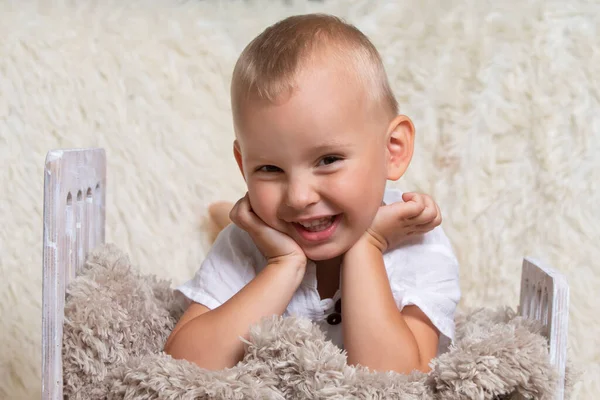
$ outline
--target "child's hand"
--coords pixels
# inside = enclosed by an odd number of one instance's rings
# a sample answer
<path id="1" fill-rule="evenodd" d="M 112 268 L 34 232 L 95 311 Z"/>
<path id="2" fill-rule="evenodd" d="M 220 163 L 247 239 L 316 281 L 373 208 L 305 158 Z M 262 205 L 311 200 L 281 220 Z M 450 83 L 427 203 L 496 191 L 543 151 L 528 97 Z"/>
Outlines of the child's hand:
<path id="1" fill-rule="evenodd" d="M 367 231 L 368 239 L 378 247 L 383 252 L 390 249 L 396 248 L 409 238 L 417 234 L 422 234 L 430 231 L 441 224 L 442 216 L 438 206 L 429 195 L 414 193 L 404 193 L 402 196 L 404 202 L 396 202 L 388 205 L 384 205 L 380 207 L 370 227 Z"/>
<path id="2" fill-rule="evenodd" d="M 248 194 L 247 194 L 236 203 L 230 213 L 230 219 L 239 227 L 247 232 L 263 255 L 266 257 L 269 263 L 278 263 L 291 261 L 300 265 L 304 266 L 307 261 L 305 254 L 298 244 L 289 236 L 272 228 L 263 222 L 254 212 L 249 201 Z"/>

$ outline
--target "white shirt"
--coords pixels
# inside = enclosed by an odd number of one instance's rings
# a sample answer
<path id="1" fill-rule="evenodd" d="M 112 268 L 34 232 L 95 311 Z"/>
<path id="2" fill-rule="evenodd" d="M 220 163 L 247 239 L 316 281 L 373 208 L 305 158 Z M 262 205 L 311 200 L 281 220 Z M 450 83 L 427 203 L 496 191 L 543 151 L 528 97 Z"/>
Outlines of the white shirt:
<path id="1" fill-rule="evenodd" d="M 450 243 L 440 226 L 431 231 L 412 239 L 401 247 L 385 253 L 383 257 L 393 296 L 400 311 L 407 305 L 416 305 L 431 321 L 441 333 L 438 354 L 445 352 L 450 342 L 454 340 L 454 313 L 460 298 L 458 264 Z M 184 295 L 190 300 L 212 309 L 219 307 L 252 280 L 267 264 L 265 257 L 261 254 L 248 233 L 231 223 L 220 233 L 201 266 L 192 279 L 177 288 Z M 342 324 L 330 325 L 326 322 L 327 316 L 333 312 L 335 303 L 342 296 L 339 289 L 331 299 L 321 299 L 317 289 L 316 264 L 309 260 L 304 278 L 287 307 L 284 316 L 296 315 L 306 317 L 317 323 L 333 343 L 343 349 Z M 401 201 L 402 192 L 392 189 L 386 189 L 384 200 L 386 204 Z"/>

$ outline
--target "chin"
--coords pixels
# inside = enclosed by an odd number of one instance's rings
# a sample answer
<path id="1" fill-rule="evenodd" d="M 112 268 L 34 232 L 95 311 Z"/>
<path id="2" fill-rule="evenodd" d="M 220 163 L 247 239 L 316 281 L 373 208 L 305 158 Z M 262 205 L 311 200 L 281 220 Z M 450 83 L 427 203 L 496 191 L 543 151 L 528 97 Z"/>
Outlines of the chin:
<path id="1" fill-rule="evenodd" d="M 321 249 L 303 249 L 307 258 L 314 261 L 322 261 L 332 259 L 344 253 L 340 251 Z"/>
<path id="2" fill-rule="evenodd" d="M 317 248 L 303 249 L 303 250 L 307 258 L 314 261 L 323 261 L 332 259 L 344 254 L 348 249 L 351 246 L 347 246 L 348 248 L 334 244 L 326 244 L 328 245 L 321 246 L 315 247 Z"/>

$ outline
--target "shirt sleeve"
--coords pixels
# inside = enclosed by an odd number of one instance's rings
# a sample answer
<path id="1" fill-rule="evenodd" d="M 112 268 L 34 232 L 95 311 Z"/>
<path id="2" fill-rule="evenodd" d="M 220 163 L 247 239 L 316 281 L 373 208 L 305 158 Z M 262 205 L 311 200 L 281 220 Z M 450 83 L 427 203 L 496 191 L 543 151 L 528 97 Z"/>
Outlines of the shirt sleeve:
<path id="1" fill-rule="evenodd" d="M 203 305 L 212 310 L 227 301 L 253 279 L 256 275 L 255 263 L 257 262 L 257 254 L 258 250 L 247 233 L 232 223 L 219 234 L 200 267 L 193 278 L 175 289 L 192 301 Z"/>
<path id="2" fill-rule="evenodd" d="M 397 305 L 400 310 L 409 305 L 415 305 L 425 314 L 441 333 L 439 351 L 444 352 L 455 337 L 455 325 L 454 320 L 455 312 L 461 296 L 459 280 L 459 265 L 448 239 L 440 226 L 423 235 L 416 237 L 399 248 L 385 254 L 384 259 L 392 293 Z M 386 197 L 387 204 L 393 201 L 401 201 L 401 193 Z"/>

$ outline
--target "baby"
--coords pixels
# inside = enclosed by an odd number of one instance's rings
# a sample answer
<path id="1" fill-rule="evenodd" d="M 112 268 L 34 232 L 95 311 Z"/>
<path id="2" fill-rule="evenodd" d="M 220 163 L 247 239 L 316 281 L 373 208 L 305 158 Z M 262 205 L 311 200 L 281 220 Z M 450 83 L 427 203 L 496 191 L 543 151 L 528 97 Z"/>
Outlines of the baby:
<path id="1" fill-rule="evenodd" d="M 249 191 L 229 212 L 232 222 L 223 229 L 194 278 L 177 289 L 192 301 L 165 344 L 165 351 L 174 357 L 186 359 L 210 370 L 234 366 L 243 356 L 244 348 L 240 337 L 246 337 L 250 326 L 264 317 L 276 315 L 307 317 L 320 325 L 332 341 L 346 351 L 349 364 L 359 364 L 374 370 L 407 373 L 413 370 L 429 371 L 429 360 L 445 350 L 454 336 L 454 312 L 460 297 L 457 260 L 442 229 L 439 209 L 429 196 L 386 189 L 387 180 L 398 180 L 405 172 L 413 156 L 414 126 L 409 118 L 399 114 L 379 53 L 362 32 L 337 18 L 325 15 L 292 16 L 266 29 L 245 48 L 234 69 L 231 88 L 233 119 L 235 132 L 234 155 Z"/>

